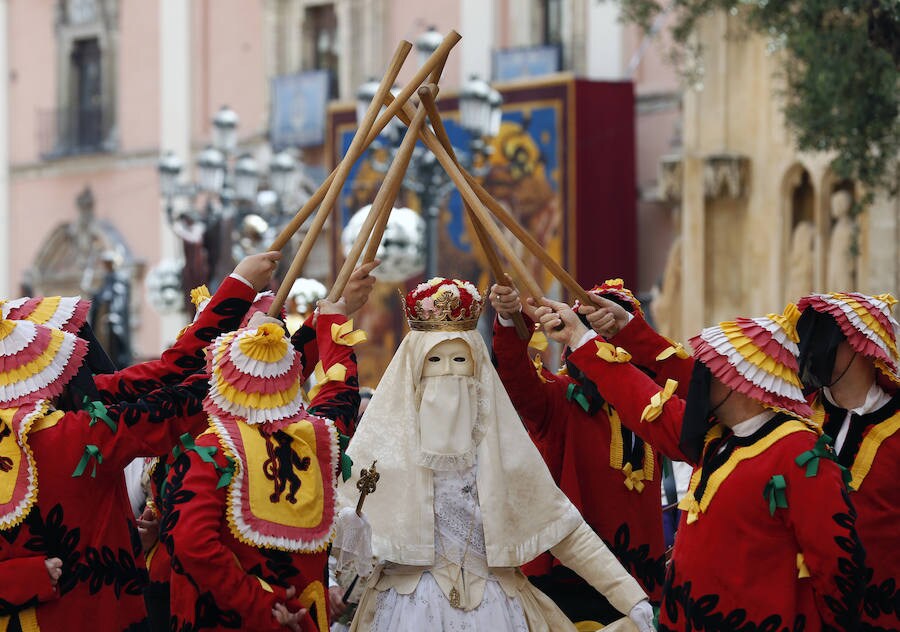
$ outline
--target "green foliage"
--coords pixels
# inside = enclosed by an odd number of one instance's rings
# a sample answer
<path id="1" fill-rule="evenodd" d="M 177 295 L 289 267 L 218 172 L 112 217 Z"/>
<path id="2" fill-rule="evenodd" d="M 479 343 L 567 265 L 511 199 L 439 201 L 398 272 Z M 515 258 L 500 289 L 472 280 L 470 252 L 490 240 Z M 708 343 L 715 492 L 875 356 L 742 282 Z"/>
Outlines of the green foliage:
<path id="1" fill-rule="evenodd" d="M 682 71 L 690 73 L 689 61 L 702 53 L 691 38 L 700 19 L 711 13 L 724 10 L 740 16 L 747 27 L 769 38 L 771 50 L 784 49 L 782 73 L 785 80 L 785 115 L 801 150 L 837 152 L 833 168 L 839 177 L 857 179 L 871 190 L 884 187 L 895 194 L 900 186 L 900 20 L 900 0 L 663 0 L 618 0 L 625 20 L 636 23 L 649 33 L 660 14 L 672 12 L 671 31 L 677 46 L 672 55 Z"/>

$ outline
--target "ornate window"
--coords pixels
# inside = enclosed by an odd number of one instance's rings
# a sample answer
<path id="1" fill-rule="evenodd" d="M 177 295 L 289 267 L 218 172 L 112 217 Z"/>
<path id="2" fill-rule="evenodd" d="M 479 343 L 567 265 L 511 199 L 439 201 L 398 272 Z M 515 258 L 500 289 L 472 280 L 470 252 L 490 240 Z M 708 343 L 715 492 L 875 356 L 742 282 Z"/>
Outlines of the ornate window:
<path id="1" fill-rule="evenodd" d="M 58 0 L 56 26 L 58 56 L 57 109 L 41 114 L 39 133 L 43 158 L 53 158 L 76 154 L 112 151 L 115 147 L 115 98 L 116 92 L 115 73 L 117 52 L 118 0 Z"/>

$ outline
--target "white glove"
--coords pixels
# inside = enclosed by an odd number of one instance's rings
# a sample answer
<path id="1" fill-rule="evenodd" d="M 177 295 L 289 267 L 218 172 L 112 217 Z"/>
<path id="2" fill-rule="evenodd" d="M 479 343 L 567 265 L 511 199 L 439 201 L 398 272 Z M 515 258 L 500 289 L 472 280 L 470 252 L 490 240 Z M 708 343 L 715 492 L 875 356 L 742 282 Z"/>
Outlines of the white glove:
<path id="1" fill-rule="evenodd" d="M 371 545 L 372 529 L 365 517 L 357 515 L 354 508 L 344 507 L 339 513 L 336 522 L 336 533 L 332 548 L 332 553 L 337 561 L 337 568 L 339 572 L 351 571 L 362 577 L 370 575 L 375 566 Z"/>
<path id="2" fill-rule="evenodd" d="M 648 600 L 642 600 L 635 605 L 630 611 L 628 615 L 631 620 L 640 632 L 654 632 L 655 628 L 653 624 L 654 615 L 652 607 Z"/>

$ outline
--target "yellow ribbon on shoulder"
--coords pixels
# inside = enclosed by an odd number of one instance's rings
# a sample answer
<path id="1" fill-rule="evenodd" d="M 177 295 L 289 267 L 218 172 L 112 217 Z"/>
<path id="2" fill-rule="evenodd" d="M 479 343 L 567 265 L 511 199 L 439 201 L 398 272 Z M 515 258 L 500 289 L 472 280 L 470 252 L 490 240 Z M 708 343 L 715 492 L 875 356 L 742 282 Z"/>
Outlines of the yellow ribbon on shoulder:
<path id="1" fill-rule="evenodd" d="M 190 291 L 190 300 L 195 307 L 199 307 L 202 302 L 211 298 L 211 295 L 207 286 L 205 285 L 200 285 Z"/>
<path id="2" fill-rule="evenodd" d="M 661 414 L 665 403 L 672 397 L 678 386 L 678 381 L 671 379 L 667 379 L 666 383 L 663 390 L 659 391 L 652 396 L 649 403 L 642 412 L 641 418 L 641 422 L 651 422 L 657 419 Z"/>
<path id="3" fill-rule="evenodd" d="M 597 357 L 607 362 L 614 363 L 626 363 L 630 361 L 632 356 L 624 349 L 620 347 L 617 347 L 607 342 L 598 341 L 594 342 L 597 348 Z"/>
<path id="4" fill-rule="evenodd" d="M 528 347 L 535 349 L 539 351 L 544 351 L 548 346 L 548 341 L 545 334 L 541 330 L 536 330 L 532 335 L 528 343 Z"/>
<path id="5" fill-rule="evenodd" d="M 367 341 L 367 335 L 365 331 L 361 330 L 353 330 L 353 320 L 350 319 L 342 324 L 333 323 L 331 326 L 331 334 L 333 342 L 339 345 L 348 346 L 352 347 L 359 343 Z"/>
<path id="6" fill-rule="evenodd" d="M 333 365 L 326 371 L 325 371 L 320 360 L 314 368 L 314 375 L 316 382 L 315 386 L 309 391 L 308 396 L 310 401 L 314 399 L 323 385 L 332 381 L 344 382 L 346 379 L 347 368 L 340 362 Z"/>

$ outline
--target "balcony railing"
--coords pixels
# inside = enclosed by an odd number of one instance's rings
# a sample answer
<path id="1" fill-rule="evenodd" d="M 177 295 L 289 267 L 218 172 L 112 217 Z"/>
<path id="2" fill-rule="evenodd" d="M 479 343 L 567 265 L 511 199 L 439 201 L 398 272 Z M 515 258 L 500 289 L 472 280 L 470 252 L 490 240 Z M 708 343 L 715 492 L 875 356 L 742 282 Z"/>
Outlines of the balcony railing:
<path id="1" fill-rule="evenodd" d="M 110 133 L 113 121 L 113 111 L 110 106 L 98 106 L 61 108 L 52 110 L 43 110 L 38 113 L 38 140 L 41 157 L 45 159 L 59 158 L 72 155 L 109 152 L 114 149 Z"/>

